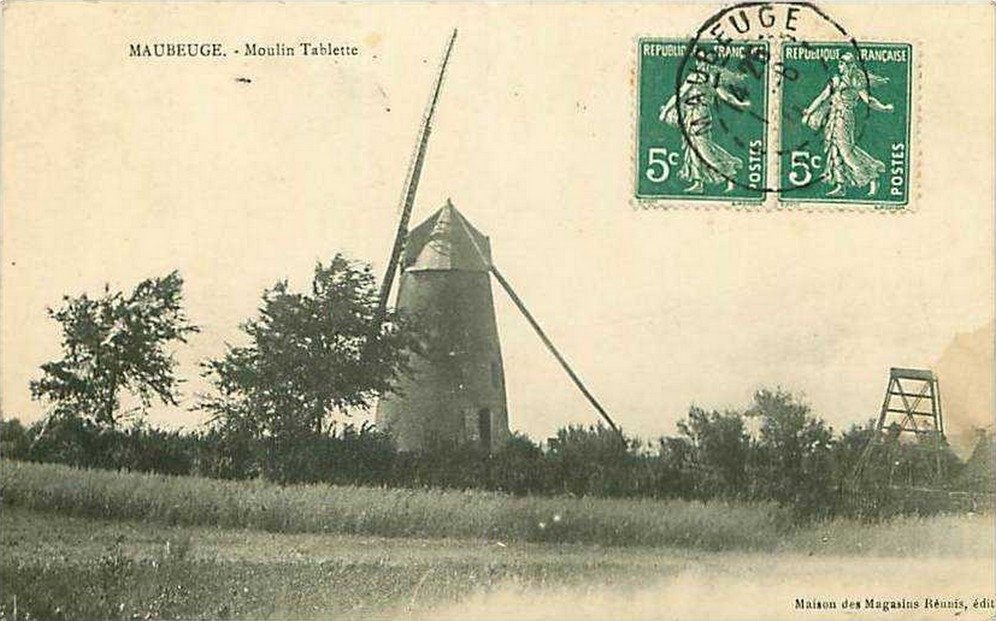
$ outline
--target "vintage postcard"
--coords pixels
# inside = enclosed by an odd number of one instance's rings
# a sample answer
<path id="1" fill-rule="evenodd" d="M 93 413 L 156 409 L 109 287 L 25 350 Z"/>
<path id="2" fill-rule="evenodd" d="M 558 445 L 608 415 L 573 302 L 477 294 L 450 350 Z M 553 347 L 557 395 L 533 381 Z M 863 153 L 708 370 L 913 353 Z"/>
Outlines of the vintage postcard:
<path id="1" fill-rule="evenodd" d="M 994 492 L 994 7 L 983 3 L 146 2 L 5 0 L 0 65 L 0 619 L 541 619 L 996 619 Z"/>

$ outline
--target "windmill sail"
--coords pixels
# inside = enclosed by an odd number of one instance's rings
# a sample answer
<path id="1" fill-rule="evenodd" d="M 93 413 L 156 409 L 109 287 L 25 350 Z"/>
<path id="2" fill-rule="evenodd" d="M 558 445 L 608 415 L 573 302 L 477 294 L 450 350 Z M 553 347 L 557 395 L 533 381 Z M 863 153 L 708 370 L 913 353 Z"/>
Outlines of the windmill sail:
<path id="1" fill-rule="evenodd" d="M 423 120 L 416 145 L 416 149 L 407 174 L 403 195 L 401 213 L 394 242 L 382 283 L 379 295 L 376 326 L 380 323 L 385 313 L 404 244 L 427 149 L 433 117 L 440 93 L 447 65 L 458 31 L 454 29 L 449 39 Z"/>

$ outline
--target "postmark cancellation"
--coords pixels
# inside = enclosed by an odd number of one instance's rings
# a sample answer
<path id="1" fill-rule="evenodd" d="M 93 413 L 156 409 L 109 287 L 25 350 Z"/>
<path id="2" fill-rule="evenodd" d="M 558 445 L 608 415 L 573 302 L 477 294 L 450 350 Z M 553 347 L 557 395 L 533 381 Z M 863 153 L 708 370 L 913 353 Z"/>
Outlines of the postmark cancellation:
<path id="1" fill-rule="evenodd" d="M 914 195 L 913 94 L 915 47 L 907 42 L 860 42 L 819 8 L 803 3 L 737 5 L 715 14 L 690 38 L 641 37 L 636 41 L 637 63 L 634 175 L 634 199 L 639 208 L 710 204 L 751 209 L 781 208 L 858 209 L 906 211 Z"/>

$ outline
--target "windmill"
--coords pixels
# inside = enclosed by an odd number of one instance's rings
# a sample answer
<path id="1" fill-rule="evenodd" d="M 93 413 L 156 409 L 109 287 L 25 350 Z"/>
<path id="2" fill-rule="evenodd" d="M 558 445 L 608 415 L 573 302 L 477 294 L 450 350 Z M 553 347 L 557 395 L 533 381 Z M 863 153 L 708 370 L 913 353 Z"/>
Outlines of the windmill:
<path id="1" fill-rule="evenodd" d="M 425 351 L 414 360 L 411 375 L 403 379 L 394 392 L 383 396 L 377 404 L 376 423 L 393 438 L 401 450 L 412 451 L 457 444 L 474 444 L 486 451 L 495 451 L 509 436 L 504 370 L 491 290 L 493 276 L 584 396 L 612 429 L 622 437 L 619 428 L 559 352 L 492 260 L 490 240 L 467 220 L 448 199 L 441 208 L 412 230 L 408 228 L 424 163 L 435 110 L 457 34 L 455 29 L 448 41 L 423 119 L 404 187 L 400 219 L 380 291 L 377 319 L 384 316 L 397 272 L 400 267 L 397 308 L 420 317 L 426 339 Z"/>

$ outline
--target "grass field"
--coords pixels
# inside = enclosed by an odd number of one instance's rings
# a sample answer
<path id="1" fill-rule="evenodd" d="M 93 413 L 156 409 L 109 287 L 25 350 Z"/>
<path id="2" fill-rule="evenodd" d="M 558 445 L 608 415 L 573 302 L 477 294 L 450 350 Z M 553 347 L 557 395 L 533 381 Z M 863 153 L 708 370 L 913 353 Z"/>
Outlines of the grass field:
<path id="1" fill-rule="evenodd" d="M 498 585 L 564 586 L 607 581 L 635 584 L 649 571 L 664 571 L 661 555 L 645 549 L 595 550 L 581 546 L 555 546 L 540 544 L 505 544 L 475 540 L 390 539 L 352 536 L 265 533 L 253 531 L 194 527 L 161 527 L 138 523 L 64 517 L 8 508 L 4 516 L 2 574 L 4 611 L 11 617 L 14 594 L 19 594 L 19 607 L 38 617 L 97 618 L 109 615 L 119 618 L 144 617 L 309 617 L 344 616 L 355 617 L 425 610 Z"/>
<path id="2" fill-rule="evenodd" d="M 791 525 L 790 513 L 773 505 L 669 501 L 517 497 L 478 491 L 411 490 L 309 485 L 284 487 L 260 481 L 230 482 L 200 478 L 123 473 L 4 461 L 0 489 L 7 505 L 77 516 L 139 520 L 164 524 L 214 526 L 292 533 L 324 533 L 374 535 L 390 537 L 481 538 L 528 541 L 689 547 L 717 550 L 743 549 L 758 550 L 775 548 Z"/>
<path id="3" fill-rule="evenodd" d="M 996 610 L 971 608 L 974 598 L 993 595 L 993 524 L 991 514 L 899 519 L 876 525 L 839 521 L 793 528 L 770 506 L 511 498 L 498 495 L 320 487 L 273 488 L 264 484 L 161 478 L 4 462 L 0 618 L 19 618 L 245 618 L 494 617 L 683 618 L 700 615 L 748 618 L 790 616 L 795 597 L 962 597 L 968 606 L 957 618 L 991 618 Z M 954 618 L 952 610 L 942 609 L 916 616 Z M 880 618 L 885 612 L 868 608 L 865 618 Z M 638 533 L 639 542 L 621 540 L 625 533 Z"/>

